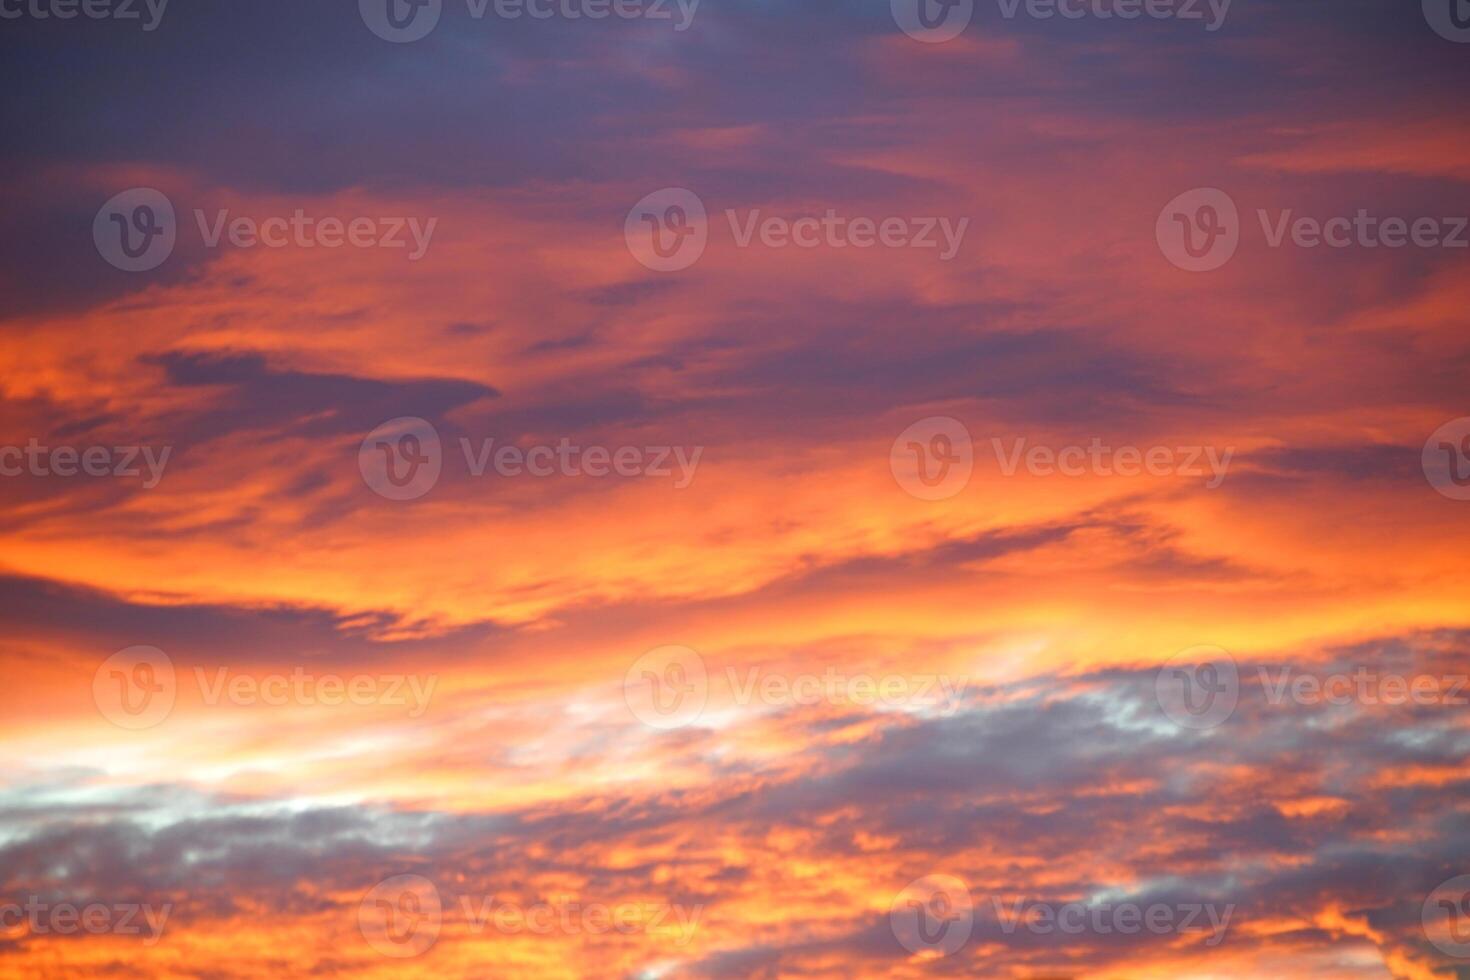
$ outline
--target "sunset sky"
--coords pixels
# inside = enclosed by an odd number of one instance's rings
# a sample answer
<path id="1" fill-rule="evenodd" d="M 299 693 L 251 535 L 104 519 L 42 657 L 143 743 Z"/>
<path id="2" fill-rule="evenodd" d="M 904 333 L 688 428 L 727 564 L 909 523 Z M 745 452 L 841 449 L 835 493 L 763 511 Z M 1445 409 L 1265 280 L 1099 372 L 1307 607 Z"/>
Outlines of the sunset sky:
<path id="1" fill-rule="evenodd" d="M 0 0 L 0 611 L 0 977 L 243 980 L 290 977 L 519 978 L 1470 978 L 1470 382 L 1470 4 L 1463 0 L 1157 0 L 1131 18 L 1128 0 L 1015 0 L 527 0 L 487 0 L 118 0 L 70 18 L 67 0 Z M 1077 929 L 1045 924 L 1066 908 L 1088 913 Z M 1164 925 L 1124 929 L 1130 907 Z"/>

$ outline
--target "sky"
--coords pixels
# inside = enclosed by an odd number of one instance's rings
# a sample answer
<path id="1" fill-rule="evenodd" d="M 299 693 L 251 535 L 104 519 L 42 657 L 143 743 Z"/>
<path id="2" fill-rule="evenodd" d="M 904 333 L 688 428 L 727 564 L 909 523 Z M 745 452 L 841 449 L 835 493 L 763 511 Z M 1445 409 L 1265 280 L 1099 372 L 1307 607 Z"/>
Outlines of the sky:
<path id="1" fill-rule="evenodd" d="M 0 524 L 0 976 L 36 978 L 1029 978 L 1470 978 L 1470 121 L 1457 103 L 1470 78 L 1470 9 L 1463 1 L 1303 0 L 331 0 L 0 0 Z"/>

